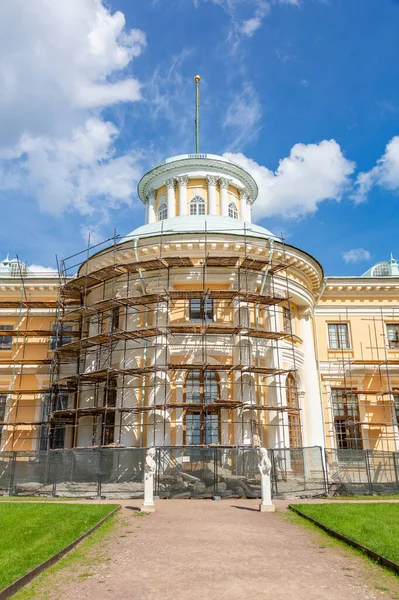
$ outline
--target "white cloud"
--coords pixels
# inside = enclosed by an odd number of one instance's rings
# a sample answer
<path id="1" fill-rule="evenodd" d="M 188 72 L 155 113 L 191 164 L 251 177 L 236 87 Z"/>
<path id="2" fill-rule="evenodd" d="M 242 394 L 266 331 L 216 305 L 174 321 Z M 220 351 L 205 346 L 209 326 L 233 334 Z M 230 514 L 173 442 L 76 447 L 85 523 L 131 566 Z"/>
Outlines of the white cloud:
<path id="1" fill-rule="evenodd" d="M 362 248 L 357 248 L 346 251 L 342 252 L 342 255 L 346 263 L 357 263 L 362 261 L 371 260 L 371 255 L 369 251 Z"/>
<path id="2" fill-rule="evenodd" d="M 39 265 L 33 264 L 28 266 L 29 271 L 33 273 L 44 274 L 49 274 L 54 275 L 58 274 L 58 271 L 52 267 L 47 267 Z"/>
<path id="3" fill-rule="evenodd" d="M 230 150 L 242 147 L 256 137 L 260 129 L 260 122 L 262 115 L 261 105 L 257 94 L 252 84 L 246 84 L 241 92 L 238 92 L 234 97 L 227 111 L 223 124 L 224 128 L 231 130 L 231 136 L 234 141 L 230 144 Z"/>
<path id="4" fill-rule="evenodd" d="M 245 36 L 250 37 L 254 34 L 256 30 L 260 28 L 263 22 L 263 19 L 268 15 L 270 10 L 270 5 L 266 2 L 260 0 L 257 4 L 254 15 L 253 17 L 244 21 L 243 22 L 240 28 L 241 31 Z"/>
<path id="5" fill-rule="evenodd" d="M 228 37 L 228 41 L 232 42 L 232 47 L 233 53 L 237 48 L 241 37 L 252 37 L 255 32 L 261 27 L 266 16 L 269 14 L 272 4 L 285 3 L 295 5 L 299 4 L 301 0 L 193 0 L 194 5 L 197 9 L 201 3 L 210 2 L 219 6 L 223 9 L 230 19 L 231 25 L 231 29 Z"/>
<path id="6" fill-rule="evenodd" d="M 86 214 L 96 209 L 95 198 L 106 199 L 109 207 L 120 201 L 129 201 L 138 175 L 136 166 L 137 156 L 118 156 L 115 147 L 119 133 L 115 125 L 102 119 L 101 109 L 122 102 L 132 102 L 140 99 L 140 82 L 125 71 L 132 59 L 141 53 L 146 43 L 144 33 L 136 29 L 126 30 L 124 15 L 119 11 L 112 14 L 102 0 L 9 0 L 0 7 L 0 53 L 2 57 L 0 68 L 0 112 L 2 116 L 0 128 L 0 173 L 4 174 L 0 187 L 27 190 L 38 197 L 41 209 L 58 215 L 70 207 Z"/>
<path id="7" fill-rule="evenodd" d="M 320 202 L 327 200 L 340 200 L 344 192 L 350 184 L 350 177 L 354 171 L 355 164 L 346 159 L 336 141 L 332 140 L 324 140 L 317 144 L 306 144 L 299 143 L 293 146 L 289 156 L 281 160 L 275 173 L 242 154 L 225 153 L 224 156 L 237 163 L 250 172 L 257 182 L 259 187 L 259 196 L 253 207 L 253 214 L 255 221 L 264 217 L 277 215 L 287 218 L 297 218 L 316 211 Z"/>
<path id="8" fill-rule="evenodd" d="M 399 136 L 394 136 L 386 146 L 384 155 L 377 161 L 377 165 L 369 171 L 360 173 L 357 178 L 356 185 L 356 190 L 353 195 L 355 202 L 359 203 L 365 200 L 369 192 L 373 187 L 378 186 L 389 191 L 399 191 Z"/>

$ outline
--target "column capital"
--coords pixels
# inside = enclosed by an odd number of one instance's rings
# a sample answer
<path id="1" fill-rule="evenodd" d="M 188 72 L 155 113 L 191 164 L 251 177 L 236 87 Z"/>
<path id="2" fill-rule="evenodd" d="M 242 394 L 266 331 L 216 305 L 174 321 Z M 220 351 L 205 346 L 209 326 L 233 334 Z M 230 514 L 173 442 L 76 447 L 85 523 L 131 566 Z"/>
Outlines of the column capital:
<path id="1" fill-rule="evenodd" d="M 217 180 L 218 182 L 218 177 L 216 176 L 211 175 L 207 175 L 206 179 L 209 186 L 216 186 Z"/>
<path id="2" fill-rule="evenodd" d="M 176 177 L 176 181 L 177 181 L 179 186 L 183 186 L 187 185 L 189 179 L 188 175 L 184 175 Z"/>
<path id="3" fill-rule="evenodd" d="M 245 188 L 243 188 L 239 193 L 240 199 L 243 200 L 248 201 L 249 197 L 249 193 L 247 189 Z"/>
<path id="4" fill-rule="evenodd" d="M 156 192 L 157 191 L 153 188 L 151 188 L 148 192 L 146 198 L 147 202 L 150 202 L 155 200 Z"/>
<path id="5" fill-rule="evenodd" d="M 225 178 L 220 178 L 218 179 L 219 183 L 221 189 L 228 189 L 228 186 L 230 182 L 230 180 Z"/>
<path id="6" fill-rule="evenodd" d="M 174 189 L 175 184 L 175 180 L 172 176 L 172 178 L 170 178 L 165 181 L 165 186 L 166 184 L 167 189 Z"/>

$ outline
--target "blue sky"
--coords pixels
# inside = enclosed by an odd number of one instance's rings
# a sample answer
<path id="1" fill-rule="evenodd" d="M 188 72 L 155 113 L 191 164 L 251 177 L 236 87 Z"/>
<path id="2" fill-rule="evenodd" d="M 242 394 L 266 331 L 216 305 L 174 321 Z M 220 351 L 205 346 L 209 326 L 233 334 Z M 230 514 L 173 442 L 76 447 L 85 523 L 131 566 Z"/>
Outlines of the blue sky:
<path id="1" fill-rule="evenodd" d="M 167 156 L 193 151 L 194 74 L 201 74 L 201 151 L 227 155 L 252 171 L 261 188 L 254 216 L 259 223 L 315 256 L 329 275 L 359 275 L 373 263 L 399 254 L 397 238 L 399 177 L 399 65 L 396 40 L 399 27 L 399 0 L 224 0 L 149 0 L 145 2 L 86 0 L 29 0 L 10 0 L 1 9 L 0 26 L 0 113 L 0 194 L 3 222 L 0 253 L 16 255 L 34 265 L 54 266 L 56 253 L 61 259 L 86 247 L 88 231 L 94 241 L 131 231 L 143 222 L 144 210 L 136 195 L 137 181 L 146 170 Z"/>

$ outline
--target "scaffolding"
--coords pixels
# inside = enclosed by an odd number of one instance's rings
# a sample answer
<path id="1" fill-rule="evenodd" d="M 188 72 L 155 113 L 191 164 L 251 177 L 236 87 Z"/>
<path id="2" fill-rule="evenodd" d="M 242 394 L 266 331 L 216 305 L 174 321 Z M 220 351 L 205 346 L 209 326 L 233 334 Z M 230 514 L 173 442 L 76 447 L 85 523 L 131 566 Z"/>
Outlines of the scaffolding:
<path id="1" fill-rule="evenodd" d="M 49 328 L 48 320 L 54 319 L 58 303 L 54 293 L 54 301 L 34 298 L 25 287 L 29 275 L 23 271 L 18 260 L 18 271 L 12 273 L 12 282 L 15 287 L 12 293 L 0 297 L 0 305 L 2 324 L 2 336 L 11 342 L 2 346 L 3 351 L 0 363 L 2 369 L 3 383 L 0 390 L 2 401 L 0 415 L 0 451 L 27 450 L 40 450 L 47 446 L 47 410 L 50 397 L 50 389 L 52 354 L 50 347 L 50 339 L 54 337 L 54 331 Z M 12 297 L 19 293 L 20 298 Z"/>
<path id="2" fill-rule="evenodd" d="M 302 447 L 301 395 L 296 385 L 296 359 L 299 340 L 293 333 L 289 270 L 284 242 L 250 236 L 244 223 L 241 233 L 208 231 L 187 235 L 162 233 L 154 238 L 113 238 L 61 261 L 57 330 L 60 341 L 66 325 L 73 329 L 74 339 L 56 348 L 52 371 L 52 396 L 48 427 L 49 448 L 89 446 L 133 447 L 160 446 L 262 446 L 279 448 Z"/>
<path id="3" fill-rule="evenodd" d="M 333 486 L 342 486 L 351 493 L 378 493 L 397 492 L 398 483 L 399 433 L 399 340 L 389 340 L 387 333 L 387 323 L 399 323 L 399 308 L 384 306 L 380 304 L 379 309 L 369 309 L 369 315 L 358 316 L 358 330 L 361 334 L 361 341 L 353 339 L 350 348 L 342 348 L 324 364 L 319 360 L 319 370 L 324 381 L 323 396 L 326 419 L 326 454 Z M 356 317 L 356 310 L 346 307 L 340 311 L 339 324 L 351 327 Z M 363 308 L 362 315 L 368 310 Z"/>

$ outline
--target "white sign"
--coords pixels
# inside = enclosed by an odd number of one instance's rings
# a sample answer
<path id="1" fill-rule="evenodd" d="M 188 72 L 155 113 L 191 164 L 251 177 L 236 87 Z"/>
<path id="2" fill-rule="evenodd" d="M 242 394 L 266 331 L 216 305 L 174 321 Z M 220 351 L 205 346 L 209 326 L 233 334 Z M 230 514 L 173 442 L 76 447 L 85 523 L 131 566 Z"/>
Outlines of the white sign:
<path id="1" fill-rule="evenodd" d="M 190 456 L 183 456 L 183 463 L 187 463 L 192 461 L 191 460 Z"/>

